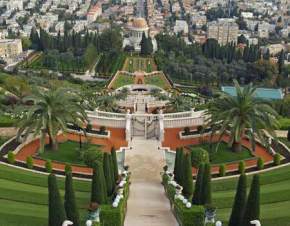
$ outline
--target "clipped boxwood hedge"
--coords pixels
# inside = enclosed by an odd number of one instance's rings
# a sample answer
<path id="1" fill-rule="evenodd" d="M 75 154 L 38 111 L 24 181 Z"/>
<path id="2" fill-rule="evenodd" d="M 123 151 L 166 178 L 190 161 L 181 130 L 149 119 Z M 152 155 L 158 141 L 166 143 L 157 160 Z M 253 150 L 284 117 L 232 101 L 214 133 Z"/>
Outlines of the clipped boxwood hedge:
<path id="1" fill-rule="evenodd" d="M 198 205 L 194 205 L 193 204 L 191 208 L 186 208 L 184 204 L 179 200 L 174 199 L 175 193 L 175 189 L 173 186 L 168 184 L 168 177 L 167 175 L 163 175 L 162 180 L 168 199 L 169 198 L 171 205 L 172 206 L 177 220 L 180 225 L 181 226 L 204 226 L 205 212 L 205 210 L 203 206 Z"/>
<path id="2" fill-rule="evenodd" d="M 290 118 L 281 118 L 277 121 L 279 121 L 279 128 L 282 130 L 288 130 L 289 127 L 290 129 Z"/>
<path id="3" fill-rule="evenodd" d="M 5 115 L 1 115 L 0 118 L 0 127 L 11 127 L 15 124 L 15 120 L 10 117 Z"/>
<path id="4" fill-rule="evenodd" d="M 115 208 L 111 205 L 102 205 L 100 209 L 100 221 L 102 226 L 123 226 L 125 218 L 127 206 L 127 201 L 129 194 L 129 178 L 128 181 L 125 186 L 124 189 L 124 198 L 121 200 L 120 201 L 118 207 Z"/>

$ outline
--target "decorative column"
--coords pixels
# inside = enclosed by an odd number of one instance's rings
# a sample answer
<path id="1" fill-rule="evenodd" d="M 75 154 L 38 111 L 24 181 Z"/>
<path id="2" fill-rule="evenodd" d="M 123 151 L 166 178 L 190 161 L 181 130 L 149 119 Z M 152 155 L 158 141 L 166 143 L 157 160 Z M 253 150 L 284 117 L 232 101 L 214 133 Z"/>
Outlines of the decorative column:
<path id="1" fill-rule="evenodd" d="M 131 135 L 132 137 L 131 130 L 131 124 L 132 114 L 131 116 L 130 111 L 128 108 L 126 116 L 126 141 L 129 143 L 131 140 Z"/>
<path id="2" fill-rule="evenodd" d="M 160 109 L 158 117 L 159 123 L 159 140 L 161 143 L 164 139 L 164 117 L 162 109 L 161 111 Z"/>

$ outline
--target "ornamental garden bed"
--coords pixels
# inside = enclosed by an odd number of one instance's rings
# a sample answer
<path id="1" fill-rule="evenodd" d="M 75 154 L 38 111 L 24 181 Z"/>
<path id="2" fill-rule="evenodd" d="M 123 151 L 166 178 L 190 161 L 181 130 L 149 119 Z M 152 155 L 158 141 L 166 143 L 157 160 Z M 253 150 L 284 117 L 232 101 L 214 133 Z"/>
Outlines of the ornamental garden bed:
<path id="1" fill-rule="evenodd" d="M 63 143 L 59 143 L 59 147 L 57 151 L 49 150 L 51 149 L 47 146 L 45 147 L 45 151 L 42 153 L 37 154 L 35 157 L 40 159 L 56 161 L 56 162 L 69 163 L 75 165 L 86 166 L 85 162 L 81 159 L 80 155 L 81 155 L 80 151 L 84 151 L 92 147 L 93 147 L 100 150 L 101 152 L 101 146 L 99 145 L 95 145 L 87 143 L 82 143 L 82 149 L 80 149 L 80 142 L 67 141 Z"/>
<path id="2" fill-rule="evenodd" d="M 198 151 L 198 152 L 202 151 L 206 151 L 207 152 L 209 157 L 210 163 L 214 165 L 215 164 L 227 163 L 232 162 L 255 158 L 251 151 L 243 146 L 242 151 L 238 152 L 233 152 L 226 142 L 220 142 L 219 146 L 218 143 L 213 143 L 212 146 L 208 143 L 206 143 L 198 145 L 192 145 L 187 147 L 191 152 L 193 156 L 195 154 L 192 152 Z M 217 147 L 218 144 L 218 149 Z"/>

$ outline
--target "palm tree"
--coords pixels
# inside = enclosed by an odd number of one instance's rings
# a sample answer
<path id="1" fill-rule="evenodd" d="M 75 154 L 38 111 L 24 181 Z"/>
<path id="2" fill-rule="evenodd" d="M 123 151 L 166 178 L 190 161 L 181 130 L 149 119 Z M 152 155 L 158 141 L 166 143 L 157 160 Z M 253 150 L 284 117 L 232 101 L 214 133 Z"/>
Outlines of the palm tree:
<path id="1" fill-rule="evenodd" d="M 97 95 L 96 101 L 96 105 L 99 110 L 103 111 L 112 112 L 116 112 L 118 108 L 117 104 L 116 103 L 116 96 L 111 95 L 107 94 L 102 94 L 98 96 Z"/>
<path id="2" fill-rule="evenodd" d="M 41 143 L 40 151 L 44 151 L 44 142 L 47 134 L 49 138 L 49 144 L 53 151 L 58 149 L 58 145 L 56 137 L 58 132 L 61 130 L 65 132 L 67 129 L 67 123 L 73 123 L 81 128 L 87 120 L 87 116 L 84 109 L 81 105 L 79 96 L 75 95 L 72 91 L 65 89 L 60 88 L 53 90 L 34 90 L 32 95 L 24 98 L 25 101 L 32 104 L 23 115 L 22 119 L 19 122 L 19 128 L 17 136 L 23 135 L 26 140 L 29 134 L 33 134 L 33 136 L 40 135 L 40 139 Z"/>
<path id="3" fill-rule="evenodd" d="M 178 112 L 187 111 L 191 110 L 194 104 L 194 103 L 190 97 L 183 96 L 176 92 L 173 92 L 170 97 L 168 105 L 169 105 L 168 107 L 171 112 Z"/>
<path id="4" fill-rule="evenodd" d="M 229 130 L 230 138 L 229 144 L 232 148 L 233 151 L 241 151 L 241 141 L 245 135 L 248 135 L 251 141 L 253 152 L 255 149 L 255 136 L 263 142 L 268 148 L 268 143 L 264 136 L 265 131 L 274 137 L 275 137 L 274 129 L 279 125 L 276 119 L 277 115 L 276 111 L 271 107 L 270 103 L 262 99 L 256 98 L 255 95 L 256 88 L 251 84 L 241 88 L 237 81 L 234 81 L 237 96 L 231 96 L 226 93 L 221 93 L 220 97 L 210 104 L 209 109 L 205 112 L 208 116 L 208 124 L 212 127 L 213 131 L 212 135 L 218 131 L 219 131 L 219 137 L 218 141 L 220 141 L 223 135 Z"/>

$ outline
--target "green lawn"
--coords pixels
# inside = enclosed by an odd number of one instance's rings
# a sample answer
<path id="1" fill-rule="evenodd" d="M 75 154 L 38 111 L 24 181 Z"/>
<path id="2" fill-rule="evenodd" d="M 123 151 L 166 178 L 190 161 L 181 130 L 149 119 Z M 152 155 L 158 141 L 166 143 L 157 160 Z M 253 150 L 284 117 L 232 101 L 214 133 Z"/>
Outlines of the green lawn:
<path id="1" fill-rule="evenodd" d="M 290 214 L 289 210 L 290 204 L 290 165 L 282 168 L 261 174 L 261 218 L 263 226 L 290 226 Z M 224 222 L 228 221 L 232 206 L 234 197 L 236 190 L 237 178 L 233 179 L 229 179 L 218 181 L 212 181 L 213 199 L 214 205 L 218 207 L 217 213 L 218 219 L 220 219 Z M 253 176 L 248 176 L 248 185 L 250 185 L 251 180 Z"/>
<path id="2" fill-rule="evenodd" d="M 231 150 L 225 142 L 221 142 L 219 145 L 218 149 L 216 151 L 216 145 L 218 144 L 214 144 L 213 148 L 211 149 L 209 144 L 203 144 L 195 146 L 191 146 L 192 148 L 199 147 L 200 147 L 206 150 L 209 154 L 210 162 L 213 164 L 218 164 L 231 162 L 243 160 L 247 159 L 252 158 L 254 157 L 248 149 L 244 148 L 243 149 L 241 152 L 236 153 L 231 151 Z"/>
<path id="3" fill-rule="evenodd" d="M 46 147 L 45 152 L 40 154 L 39 156 L 44 159 L 56 160 L 56 161 L 74 164 L 81 165 L 85 165 L 83 161 L 80 159 L 79 154 L 79 144 L 78 142 L 68 141 L 67 142 L 61 143 L 59 145 L 59 149 L 56 151 L 51 150 Z M 101 147 L 97 145 L 87 144 L 83 144 L 83 148 L 85 149 L 91 146 L 97 147 Z"/>
<path id="4" fill-rule="evenodd" d="M 147 72 L 148 73 L 154 71 L 152 70 L 156 70 L 156 66 L 153 58 L 139 57 L 127 57 L 127 58 L 123 67 L 123 70 L 130 72 L 141 71 Z"/>
<path id="5" fill-rule="evenodd" d="M 116 79 L 114 81 L 111 87 L 114 89 L 116 89 L 123 86 L 133 84 L 134 82 L 133 77 L 128 75 L 122 74 L 118 74 Z"/>
<path id="6" fill-rule="evenodd" d="M 148 84 L 157 86 L 163 89 L 169 88 L 168 87 L 168 86 L 166 82 L 162 76 L 164 76 L 160 74 L 160 75 L 151 76 L 149 77 L 145 77 L 145 84 Z"/>
<path id="7" fill-rule="evenodd" d="M 47 226 L 48 209 L 47 204 L 48 200 L 47 181 L 47 176 L 18 169 L 16 169 L 0 164 L 0 225 L 11 226 Z M 86 208 L 90 199 L 90 182 L 74 180 L 74 186 L 76 195 L 76 199 L 83 222 L 87 213 Z M 64 178 L 58 178 L 58 186 L 59 186 L 62 198 L 64 194 Z"/>
<path id="8" fill-rule="evenodd" d="M 16 120 L 7 115 L 1 115 L 0 118 L 0 127 L 12 127 L 14 124 Z"/>

